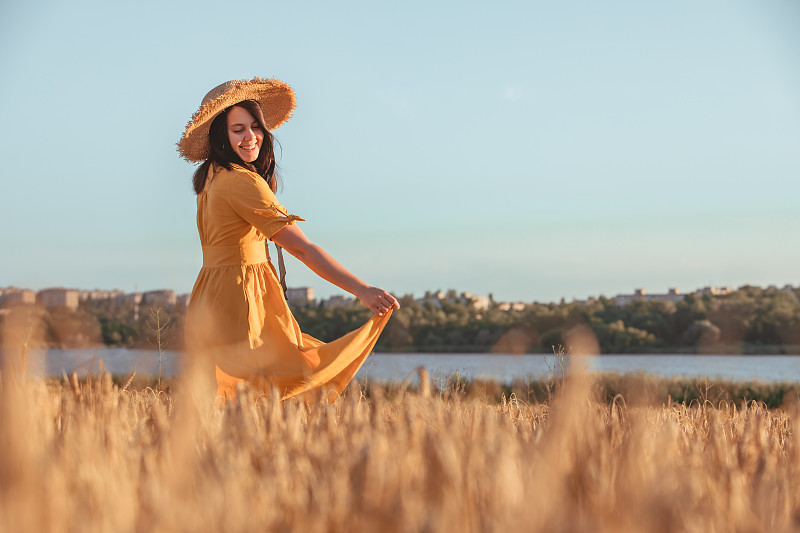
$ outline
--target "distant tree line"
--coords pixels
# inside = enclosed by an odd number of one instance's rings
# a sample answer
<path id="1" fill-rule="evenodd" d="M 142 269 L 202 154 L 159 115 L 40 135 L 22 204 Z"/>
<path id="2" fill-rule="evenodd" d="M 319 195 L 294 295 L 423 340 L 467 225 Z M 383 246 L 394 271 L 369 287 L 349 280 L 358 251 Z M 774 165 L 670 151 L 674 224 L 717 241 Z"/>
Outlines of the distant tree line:
<path id="1" fill-rule="evenodd" d="M 568 344 L 570 330 L 589 327 L 603 353 L 800 353 L 800 291 L 746 286 L 728 295 L 689 294 L 680 302 L 638 300 L 624 307 L 617 306 L 615 300 L 603 297 L 589 302 L 532 303 L 519 310 L 504 310 L 492 300 L 488 309 L 478 309 L 472 301 L 456 298 L 454 290 L 438 302 L 420 302 L 409 296 L 400 297 L 401 309 L 394 313 L 376 347 L 377 351 L 537 353 L 550 353 L 555 346 Z M 326 308 L 306 305 L 293 310 L 305 332 L 323 339 L 335 338 L 360 325 L 369 317 L 369 312 L 355 302 L 349 306 Z"/>
<path id="2" fill-rule="evenodd" d="M 82 301 L 76 311 L 61 306 L 47 309 L 39 305 L 24 305 L 11 308 L 1 315 L 0 346 L 9 347 L 25 343 L 31 347 L 43 346 L 72 348 L 77 347 L 114 346 L 136 348 L 157 348 L 157 337 L 156 312 L 161 325 L 168 324 L 162 331 L 162 348 L 173 350 L 183 349 L 183 326 L 185 319 L 185 308 L 181 306 L 136 305 L 131 301 L 120 302 L 114 299 Z"/>
<path id="3" fill-rule="evenodd" d="M 745 286 L 727 295 L 689 294 L 680 302 L 639 300 L 619 308 L 613 299 L 601 298 L 587 302 L 533 303 L 516 310 L 506 310 L 492 300 L 488 308 L 477 308 L 474 300 L 459 298 L 452 290 L 441 300 L 417 302 L 410 294 L 400 298 L 401 309 L 395 311 L 376 347 L 377 351 L 536 353 L 549 353 L 554 346 L 569 344 L 570 332 L 580 327 L 593 334 L 602 353 L 800 353 L 800 289 L 791 290 Z M 11 309 L 1 315 L 0 335 L 5 345 L 11 342 L 11 330 L 18 338 L 27 326 L 27 335 L 45 345 L 70 347 L 99 345 L 155 348 L 152 314 L 158 312 L 168 323 L 163 339 L 166 349 L 182 350 L 185 309 L 180 307 L 139 306 L 137 317 L 133 302 L 118 303 L 113 300 L 83 301 L 77 311 L 26 306 L 25 310 Z M 371 316 L 369 311 L 356 301 L 337 306 L 306 304 L 293 306 L 293 312 L 304 331 L 323 340 L 332 340 L 362 325 Z"/>
<path id="4" fill-rule="evenodd" d="M 690 294 L 681 302 L 639 300 L 623 307 L 618 307 L 613 299 L 601 298 L 588 302 L 532 303 L 519 310 L 504 310 L 493 301 L 487 309 L 478 309 L 472 301 L 455 298 L 455 291 L 448 291 L 448 297 L 437 302 L 419 302 L 409 295 L 400 299 L 401 309 L 395 312 L 376 348 L 380 351 L 550 353 L 554 346 L 567 345 L 570 331 L 578 327 L 591 328 L 602 353 L 696 352 L 717 353 L 800 353 L 800 291 L 746 286 L 728 295 L 708 295 Z M 347 306 L 325 308 L 307 305 L 296 308 L 294 312 L 305 332 L 323 339 L 335 338 L 363 323 L 369 315 L 358 303 Z"/>

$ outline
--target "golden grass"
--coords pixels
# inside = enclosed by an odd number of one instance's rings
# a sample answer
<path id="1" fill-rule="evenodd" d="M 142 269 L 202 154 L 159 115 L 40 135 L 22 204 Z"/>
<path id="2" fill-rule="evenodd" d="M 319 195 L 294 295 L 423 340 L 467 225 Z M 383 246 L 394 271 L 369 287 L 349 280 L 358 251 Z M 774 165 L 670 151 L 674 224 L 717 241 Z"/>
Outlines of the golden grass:
<path id="1" fill-rule="evenodd" d="M 336 404 L 284 402 L 246 392 L 220 410 L 186 384 L 177 383 L 172 394 L 118 388 L 107 375 L 87 383 L 25 381 L 5 375 L 0 392 L 0 531 L 100 532 L 395 531 L 545 531 L 549 532 L 796 531 L 800 525 L 800 441 L 793 425 L 798 415 L 790 409 L 770 411 L 756 404 L 718 408 L 706 405 L 627 408 L 620 398 L 610 403 L 596 402 L 581 377 L 569 382 L 552 404 L 526 405 L 513 399 L 496 403 L 447 397 L 427 389 L 389 400 L 374 386 L 368 399 L 354 386 Z"/>

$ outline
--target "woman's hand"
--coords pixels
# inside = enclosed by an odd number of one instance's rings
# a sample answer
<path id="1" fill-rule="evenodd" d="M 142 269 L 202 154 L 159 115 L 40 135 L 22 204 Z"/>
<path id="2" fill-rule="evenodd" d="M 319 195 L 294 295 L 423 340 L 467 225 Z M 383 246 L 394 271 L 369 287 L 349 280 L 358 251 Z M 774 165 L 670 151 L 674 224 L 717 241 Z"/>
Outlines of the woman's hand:
<path id="1" fill-rule="evenodd" d="M 396 309 L 400 308 L 398 301 L 390 294 L 382 289 L 375 287 L 366 287 L 355 294 L 361 302 L 378 316 L 382 317 L 392 308 Z"/>

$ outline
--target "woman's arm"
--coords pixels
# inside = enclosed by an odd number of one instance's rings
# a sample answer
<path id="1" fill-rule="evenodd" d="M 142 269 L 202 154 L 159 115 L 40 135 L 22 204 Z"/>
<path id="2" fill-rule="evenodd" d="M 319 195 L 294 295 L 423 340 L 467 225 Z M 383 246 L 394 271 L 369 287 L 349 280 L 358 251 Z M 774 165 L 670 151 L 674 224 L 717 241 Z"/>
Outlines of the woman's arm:
<path id="1" fill-rule="evenodd" d="M 363 304 L 378 315 L 382 316 L 391 308 L 399 309 L 399 303 L 391 294 L 379 288 L 369 286 L 351 273 L 320 247 L 310 242 L 301 229 L 295 224 L 290 224 L 277 231 L 272 237 L 273 241 L 307 266 L 319 276 L 357 297 Z"/>

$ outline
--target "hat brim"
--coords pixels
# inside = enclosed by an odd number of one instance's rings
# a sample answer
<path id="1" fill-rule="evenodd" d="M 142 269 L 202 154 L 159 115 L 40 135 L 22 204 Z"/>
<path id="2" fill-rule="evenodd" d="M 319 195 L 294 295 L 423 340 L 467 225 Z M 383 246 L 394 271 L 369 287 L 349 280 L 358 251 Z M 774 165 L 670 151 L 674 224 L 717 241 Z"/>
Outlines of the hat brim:
<path id="1" fill-rule="evenodd" d="M 296 104 L 294 91 L 288 84 L 273 78 L 254 78 L 250 80 L 235 80 L 224 83 L 209 92 L 203 100 L 200 107 L 188 123 L 177 145 L 180 156 L 190 162 L 202 162 L 210 156 L 209 131 L 212 122 L 220 113 L 229 107 L 244 100 L 255 100 L 260 104 L 265 120 L 264 126 L 269 130 L 276 129 L 290 118 Z"/>

